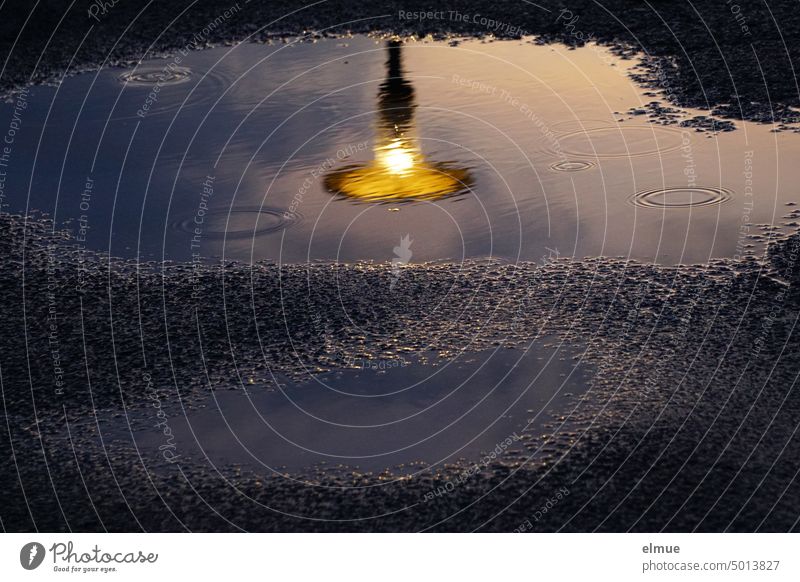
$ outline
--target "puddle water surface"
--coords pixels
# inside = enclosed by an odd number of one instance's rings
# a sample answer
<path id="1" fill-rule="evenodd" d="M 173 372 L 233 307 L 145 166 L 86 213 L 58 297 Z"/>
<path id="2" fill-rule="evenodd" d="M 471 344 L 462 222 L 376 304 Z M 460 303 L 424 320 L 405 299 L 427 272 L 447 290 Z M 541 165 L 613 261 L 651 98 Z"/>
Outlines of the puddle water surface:
<path id="1" fill-rule="evenodd" d="M 455 47 L 435 42 L 390 43 L 364 37 L 313 43 L 246 44 L 191 53 L 178 66 L 169 58 L 146 61 L 133 70 L 110 69 L 68 77 L 59 87 L 33 87 L 5 181 L 7 211 L 40 209 L 81 226 L 87 245 L 119 255 L 187 261 L 192 257 L 303 262 L 310 260 L 391 262 L 403 237 L 414 241 L 403 261 L 414 262 L 490 257 L 536 261 L 556 248 L 560 256 L 622 256 L 664 263 L 686 263 L 736 255 L 742 222 L 773 224 L 780 221 L 784 205 L 798 195 L 777 185 L 798 183 L 800 144 L 797 134 L 771 132 L 768 126 L 737 122 L 739 131 L 716 134 L 649 122 L 648 115 L 634 114 L 654 98 L 626 75 L 636 65 L 593 45 L 575 50 L 520 41 L 497 42 L 465 41 Z M 11 116 L 12 105 L 3 105 L 3 115 Z"/>
<path id="2" fill-rule="evenodd" d="M 410 356 L 400 360 L 355 362 L 357 369 L 315 375 L 303 384 L 278 379 L 279 388 L 245 384 L 245 390 L 217 390 L 202 400 L 202 407 L 163 406 L 179 455 L 219 465 L 238 464 L 262 469 L 288 469 L 295 472 L 326 465 L 374 471 L 413 472 L 463 459 L 473 463 L 510 437 L 515 446 L 501 448 L 522 452 L 542 443 L 541 436 L 562 423 L 554 414 L 567 414 L 588 385 L 584 369 L 578 364 L 580 353 L 574 349 L 546 347 L 542 341 L 525 350 L 504 349 L 461 356 L 449 362 L 431 365 Z M 158 460 L 164 434 L 153 428 L 153 408 L 127 413 L 132 431 L 115 419 L 101 421 L 101 431 L 107 442 L 133 442 L 145 457 Z"/>

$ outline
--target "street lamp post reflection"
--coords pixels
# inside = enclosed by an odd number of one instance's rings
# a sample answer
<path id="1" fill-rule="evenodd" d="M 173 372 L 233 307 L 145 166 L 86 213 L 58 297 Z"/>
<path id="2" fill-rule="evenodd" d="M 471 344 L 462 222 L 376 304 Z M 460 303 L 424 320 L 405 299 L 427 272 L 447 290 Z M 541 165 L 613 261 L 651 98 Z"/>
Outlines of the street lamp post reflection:
<path id="1" fill-rule="evenodd" d="M 412 85 L 404 76 L 401 58 L 402 43 L 394 40 L 388 42 L 387 77 L 380 87 L 378 98 L 378 116 L 374 160 L 366 163 L 351 165 L 329 173 L 325 178 L 325 186 L 330 192 L 359 200 L 374 202 L 411 200 L 432 200 L 467 191 L 471 184 L 471 178 L 468 170 L 445 162 L 433 162 L 425 159 L 418 142 L 414 117 L 415 113 L 414 90 Z"/>

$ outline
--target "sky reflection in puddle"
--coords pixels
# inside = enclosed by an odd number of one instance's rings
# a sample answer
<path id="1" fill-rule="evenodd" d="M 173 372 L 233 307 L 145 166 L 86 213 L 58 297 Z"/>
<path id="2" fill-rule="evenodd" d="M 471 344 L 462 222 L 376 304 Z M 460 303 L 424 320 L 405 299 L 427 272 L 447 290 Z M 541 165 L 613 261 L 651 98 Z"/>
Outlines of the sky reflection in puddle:
<path id="1" fill-rule="evenodd" d="M 436 365 L 423 365 L 411 356 L 401 361 L 363 362 L 353 369 L 319 375 L 302 384 L 282 380 L 280 389 L 248 384 L 245 390 L 216 390 L 203 400 L 203 407 L 184 410 L 176 404 L 164 405 L 178 453 L 185 459 L 222 465 L 236 464 L 265 470 L 285 468 L 293 472 L 315 467 L 341 465 L 366 471 L 414 471 L 463 459 L 473 463 L 510 436 L 519 454 L 527 442 L 541 443 L 541 434 L 552 432 L 555 413 L 565 415 L 588 386 L 585 368 L 578 366 L 580 351 L 564 346 L 554 348 L 537 341 L 528 351 L 507 348 L 461 356 L 449 362 Z M 152 428 L 152 408 L 128 413 L 136 446 L 145 457 L 158 464 L 164 438 L 160 431 Z M 109 442 L 127 442 L 132 438 L 120 422 L 110 422 L 103 436 Z"/>
<path id="2" fill-rule="evenodd" d="M 621 60 L 597 46 L 574 50 L 524 41 L 493 42 L 465 41 L 456 48 L 432 41 L 395 44 L 358 36 L 349 40 L 275 46 L 246 44 L 191 53 L 182 61 L 177 80 L 159 75 L 170 59 L 146 61 L 136 70 L 111 69 L 69 77 L 58 87 L 33 87 L 6 181 L 7 211 L 41 209 L 61 220 L 87 223 L 87 245 L 116 255 L 189 261 L 192 257 L 305 262 L 310 260 L 390 262 L 397 242 L 409 234 L 414 241 L 412 262 L 491 257 L 537 261 L 550 247 L 563 256 L 622 256 L 671 264 L 697 262 L 738 253 L 743 214 L 754 223 L 776 224 L 796 192 L 776 185 L 797 183 L 800 169 L 790 161 L 800 154 L 798 135 L 771 133 L 769 126 L 738 122 L 739 130 L 716 135 L 652 123 L 631 111 L 654 99 L 626 75 L 636 62 Z M 727 204 L 649 205 L 629 204 L 637 192 L 724 191 Z M 84 186 L 90 178 L 95 186 L 87 200 Z M 2 115 L 11 115 L 12 105 L 3 105 Z M 153 84 L 161 86 L 153 100 Z"/>

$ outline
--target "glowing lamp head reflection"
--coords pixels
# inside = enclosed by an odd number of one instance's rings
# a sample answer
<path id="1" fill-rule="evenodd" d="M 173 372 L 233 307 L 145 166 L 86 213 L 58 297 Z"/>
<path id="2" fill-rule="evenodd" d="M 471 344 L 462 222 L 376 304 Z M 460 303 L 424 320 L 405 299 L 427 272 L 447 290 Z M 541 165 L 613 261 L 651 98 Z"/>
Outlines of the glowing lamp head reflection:
<path id="1" fill-rule="evenodd" d="M 459 168 L 447 163 L 433 162 L 426 160 L 415 138 L 414 107 L 414 88 L 404 77 L 401 64 L 401 42 L 395 40 L 388 43 L 387 77 L 381 85 L 378 97 L 378 119 L 373 161 L 351 165 L 328 173 L 324 180 L 325 186 L 331 193 L 371 202 L 406 200 L 430 200 L 467 191 L 472 183 L 468 169 Z"/>

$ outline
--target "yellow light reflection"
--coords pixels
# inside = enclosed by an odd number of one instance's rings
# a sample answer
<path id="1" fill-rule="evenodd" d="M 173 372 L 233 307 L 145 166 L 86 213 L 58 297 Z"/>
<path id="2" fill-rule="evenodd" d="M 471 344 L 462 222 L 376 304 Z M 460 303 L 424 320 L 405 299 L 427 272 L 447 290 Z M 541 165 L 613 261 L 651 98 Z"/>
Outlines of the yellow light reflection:
<path id="1" fill-rule="evenodd" d="M 387 78 L 380 87 L 379 95 L 377 132 L 373 161 L 345 167 L 327 174 L 324 182 L 327 189 L 333 193 L 356 199 L 373 202 L 408 200 L 430 200 L 465 192 L 471 187 L 471 178 L 468 170 L 448 163 L 426 161 L 415 137 L 416 131 L 414 120 L 414 91 L 411 83 L 405 79 L 401 64 L 401 42 L 391 40 L 388 44 Z"/>
<path id="2" fill-rule="evenodd" d="M 375 153 L 377 162 L 382 165 L 390 172 L 401 175 L 406 174 L 413 168 L 415 160 L 413 150 L 407 144 L 397 141 L 381 148 L 377 148 Z"/>

